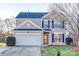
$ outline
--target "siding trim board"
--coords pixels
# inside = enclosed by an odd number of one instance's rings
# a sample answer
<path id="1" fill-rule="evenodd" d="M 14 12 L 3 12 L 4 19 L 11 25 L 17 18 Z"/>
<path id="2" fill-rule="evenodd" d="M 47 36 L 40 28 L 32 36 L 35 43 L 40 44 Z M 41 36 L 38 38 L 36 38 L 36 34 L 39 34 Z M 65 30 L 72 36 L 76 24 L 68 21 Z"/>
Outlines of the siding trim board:
<path id="1" fill-rule="evenodd" d="M 51 31 L 51 29 L 43 29 L 47 31 Z"/>

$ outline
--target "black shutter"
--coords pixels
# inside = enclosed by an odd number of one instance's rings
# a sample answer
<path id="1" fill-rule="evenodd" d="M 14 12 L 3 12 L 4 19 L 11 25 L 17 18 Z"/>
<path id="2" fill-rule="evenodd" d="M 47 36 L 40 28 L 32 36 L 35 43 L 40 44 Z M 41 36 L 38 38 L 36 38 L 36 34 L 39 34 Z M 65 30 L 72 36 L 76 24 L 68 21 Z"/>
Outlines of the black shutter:
<path id="1" fill-rule="evenodd" d="M 48 19 L 48 28 L 50 28 L 50 21 Z"/>
<path id="2" fill-rule="evenodd" d="M 52 19 L 52 28 L 54 28 L 54 21 Z"/>
<path id="3" fill-rule="evenodd" d="M 42 21 L 42 28 L 44 28 L 44 21 Z"/>
<path id="4" fill-rule="evenodd" d="M 54 33 L 52 33 L 52 44 L 54 41 Z"/>
<path id="5" fill-rule="evenodd" d="M 62 21 L 62 28 L 64 28 L 64 21 Z"/>
<path id="6" fill-rule="evenodd" d="M 62 42 L 64 42 L 64 34 L 62 34 Z"/>

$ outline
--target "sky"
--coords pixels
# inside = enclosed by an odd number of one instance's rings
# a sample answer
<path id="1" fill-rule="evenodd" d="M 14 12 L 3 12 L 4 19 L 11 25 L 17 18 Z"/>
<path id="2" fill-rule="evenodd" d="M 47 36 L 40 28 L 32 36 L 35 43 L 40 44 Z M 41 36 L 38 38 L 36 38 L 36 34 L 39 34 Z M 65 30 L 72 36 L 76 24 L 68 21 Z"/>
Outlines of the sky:
<path id="1" fill-rule="evenodd" d="M 16 17 L 16 15 L 20 12 L 28 12 L 29 9 L 29 12 L 47 12 L 49 7 L 49 4 L 47 3 L 0 3 L 0 18 L 5 19 L 5 18 L 9 18 L 13 16 Z"/>
<path id="2" fill-rule="evenodd" d="M 79 0 L 0 0 L 0 3 L 79 3 Z"/>

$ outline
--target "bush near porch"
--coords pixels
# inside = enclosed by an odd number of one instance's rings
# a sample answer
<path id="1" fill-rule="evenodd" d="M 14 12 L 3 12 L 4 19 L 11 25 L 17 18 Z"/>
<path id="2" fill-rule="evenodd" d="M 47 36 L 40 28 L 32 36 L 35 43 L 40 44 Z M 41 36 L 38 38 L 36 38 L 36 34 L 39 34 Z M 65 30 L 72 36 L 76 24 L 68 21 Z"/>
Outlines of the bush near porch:
<path id="1" fill-rule="evenodd" d="M 73 50 L 73 46 L 66 45 L 64 46 L 47 46 L 42 48 L 42 55 L 45 56 L 57 56 L 58 51 L 60 51 L 60 55 L 63 56 L 79 56 L 79 51 L 75 51 Z"/>

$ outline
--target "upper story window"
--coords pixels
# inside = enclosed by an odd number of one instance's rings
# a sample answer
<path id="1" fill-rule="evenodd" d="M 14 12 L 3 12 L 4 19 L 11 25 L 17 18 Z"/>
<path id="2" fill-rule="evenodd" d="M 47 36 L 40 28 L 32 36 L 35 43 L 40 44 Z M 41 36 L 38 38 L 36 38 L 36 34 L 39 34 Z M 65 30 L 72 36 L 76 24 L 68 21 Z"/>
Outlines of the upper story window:
<path id="1" fill-rule="evenodd" d="M 42 28 L 48 29 L 49 27 L 50 29 L 50 21 L 48 20 L 43 20 L 42 23 Z"/>
<path id="2" fill-rule="evenodd" d="M 52 20 L 52 28 L 64 28 L 64 21 L 62 21 Z"/>

